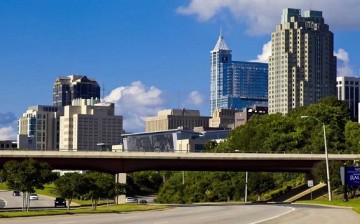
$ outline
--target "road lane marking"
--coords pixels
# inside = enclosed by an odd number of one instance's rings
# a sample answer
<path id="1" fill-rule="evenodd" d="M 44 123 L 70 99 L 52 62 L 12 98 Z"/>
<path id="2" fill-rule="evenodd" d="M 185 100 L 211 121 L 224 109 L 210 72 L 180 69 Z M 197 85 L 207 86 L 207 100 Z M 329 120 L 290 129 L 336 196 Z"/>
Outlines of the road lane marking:
<path id="1" fill-rule="evenodd" d="M 288 207 L 286 208 L 291 208 L 291 210 L 275 216 L 265 219 L 250 223 L 251 224 L 256 224 L 267 221 L 273 219 L 277 218 L 284 215 L 288 214 L 296 210 L 295 209 L 295 208 Z"/>

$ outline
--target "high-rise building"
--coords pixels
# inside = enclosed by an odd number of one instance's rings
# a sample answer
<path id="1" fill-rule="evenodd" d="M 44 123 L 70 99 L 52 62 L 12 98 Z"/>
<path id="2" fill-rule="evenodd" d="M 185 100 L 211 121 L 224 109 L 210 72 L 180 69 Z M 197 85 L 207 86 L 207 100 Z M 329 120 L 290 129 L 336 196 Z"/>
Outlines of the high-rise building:
<path id="1" fill-rule="evenodd" d="M 119 145 L 122 139 L 121 136 L 123 132 L 123 117 L 118 115 L 114 115 L 115 111 L 115 108 L 113 103 L 100 102 L 92 99 L 84 100 L 86 99 L 75 99 L 71 105 L 64 107 L 64 115 L 60 119 L 60 141 L 59 150 L 62 151 L 91 151 L 102 150 L 104 146 L 109 149 L 113 145 Z"/>
<path id="2" fill-rule="evenodd" d="M 360 101 L 360 90 L 359 92 L 360 84 L 360 77 L 354 77 L 341 76 L 337 77 L 337 96 L 339 100 L 345 100 L 350 110 L 350 115 L 353 119 L 357 119 L 359 110 L 358 105 Z"/>
<path id="3" fill-rule="evenodd" d="M 281 18 L 281 24 L 276 26 L 276 31 L 271 34 L 271 55 L 269 59 L 269 89 L 268 100 L 269 113 L 280 113 L 285 114 L 297 107 L 316 103 L 323 97 L 336 95 L 336 58 L 333 54 L 333 44 L 334 46 L 333 34 L 325 23 L 321 11 L 305 11 L 303 18 L 299 9 L 292 9 L 288 8 L 283 10 Z"/>
<path id="4" fill-rule="evenodd" d="M 50 106 L 38 105 L 27 108 L 28 109 L 18 121 L 18 137 L 17 135 L 18 147 L 19 149 L 42 150 L 59 150 L 59 117 L 63 114 L 62 107 Z"/>
<path id="5" fill-rule="evenodd" d="M 267 105 L 268 85 L 268 65 L 267 63 L 232 61 L 232 52 L 228 47 L 222 35 L 220 35 L 214 49 L 210 52 L 211 56 L 210 75 L 210 113 L 212 114 L 216 108 L 225 109 L 239 109 L 253 105 Z"/>
<path id="6" fill-rule="evenodd" d="M 209 126 L 209 117 L 205 116 L 200 116 L 200 112 L 198 110 L 178 109 L 171 109 L 167 110 L 162 110 L 158 112 L 157 116 L 145 118 L 145 131 L 148 132 L 163 131 L 172 129 L 176 129 L 180 128 L 186 130 L 192 130 L 196 127 L 202 126 L 207 127 Z"/>
<path id="7" fill-rule="evenodd" d="M 71 105 L 72 99 L 83 99 L 100 98 L 100 87 L 95 79 L 90 79 L 85 76 L 73 75 L 63 77 L 57 77 L 53 87 L 53 106 L 62 106 Z"/>

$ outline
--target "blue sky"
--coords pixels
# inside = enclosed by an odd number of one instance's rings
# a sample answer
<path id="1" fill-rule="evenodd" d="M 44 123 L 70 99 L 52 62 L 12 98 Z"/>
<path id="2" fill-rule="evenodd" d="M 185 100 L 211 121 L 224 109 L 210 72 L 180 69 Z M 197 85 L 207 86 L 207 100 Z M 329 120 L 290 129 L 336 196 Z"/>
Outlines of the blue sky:
<path id="1" fill-rule="evenodd" d="M 200 109 L 202 115 L 209 115 L 209 53 L 215 45 L 221 28 L 227 44 L 233 51 L 233 59 L 248 61 L 254 60 L 265 61 L 269 52 L 270 35 L 280 21 L 281 10 L 287 7 L 298 8 L 304 11 L 310 8 L 310 1 L 300 0 L 224 0 L 220 1 L 210 0 L 120 0 L 1 0 L 0 5 L 0 91 L 0 139 L 16 139 L 16 120 L 32 105 L 52 105 L 52 86 L 57 76 L 77 74 L 94 78 L 105 87 L 104 95 L 106 100 L 116 103 L 116 113 L 124 116 L 124 130 L 129 131 L 144 131 L 144 117 L 154 116 L 159 109 L 178 108 Z M 311 9 L 321 10 L 335 37 L 335 53 L 338 57 L 338 73 L 358 76 L 360 67 L 360 21 L 358 17 L 360 6 L 357 0 L 320 0 L 311 2 Z"/>

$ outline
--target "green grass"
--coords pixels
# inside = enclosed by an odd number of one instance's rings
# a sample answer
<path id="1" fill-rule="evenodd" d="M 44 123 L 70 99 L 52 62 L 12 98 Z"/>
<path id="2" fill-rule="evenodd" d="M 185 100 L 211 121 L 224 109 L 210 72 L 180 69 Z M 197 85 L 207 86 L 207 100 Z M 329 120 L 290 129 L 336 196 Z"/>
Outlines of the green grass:
<path id="1" fill-rule="evenodd" d="M 2 212 L 0 212 L 0 218 L 26 217 L 32 216 L 36 216 L 59 215 L 79 214 L 94 213 L 116 213 L 136 211 L 144 211 L 164 209 L 168 208 L 168 206 L 160 205 L 150 205 L 130 204 L 122 204 L 120 205 L 98 206 L 97 210 L 93 210 L 90 208 L 80 208 L 68 210 L 54 210 L 32 211 L 27 211 L 29 212 L 24 211 Z"/>
<path id="2" fill-rule="evenodd" d="M 341 199 L 334 199 L 331 201 L 330 201 L 323 199 L 315 200 L 297 201 L 297 203 L 315 204 L 326 205 L 337 206 L 346 207 L 350 207 L 356 212 L 360 214 L 360 199 L 358 198 L 354 199 L 349 199 L 349 201 L 347 202 L 345 202 Z"/>
<path id="3" fill-rule="evenodd" d="M 0 190 L 8 190 L 8 186 L 7 186 L 6 182 L 1 182 L 0 185 Z"/>

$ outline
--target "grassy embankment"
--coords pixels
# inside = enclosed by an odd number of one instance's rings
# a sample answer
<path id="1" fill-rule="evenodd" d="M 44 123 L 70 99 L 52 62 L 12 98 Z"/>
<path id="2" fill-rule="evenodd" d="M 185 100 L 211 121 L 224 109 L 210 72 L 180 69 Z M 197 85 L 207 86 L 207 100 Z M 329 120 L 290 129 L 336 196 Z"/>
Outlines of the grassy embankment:
<path id="1" fill-rule="evenodd" d="M 350 207 L 356 212 L 360 214 L 360 199 L 358 198 L 354 199 L 349 199 L 349 201 L 347 202 L 345 202 L 341 199 L 334 199 L 331 201 L 329 201 L 325 199 L 310 200 L 302 201 L 298 201 L 297 203 L 311 204 L 322 205 L 336 206 L 345 207 Z"/>
<path id="2" fill-rule="evenodd" d="M 60 210 L 54 210 L 32 211 L 18 211 L 4 212 L 0 212 L 0 218 L 24 217 L 33 216 L 59 215 L 79 214 L 94 213 L 116 213 L 136 211 L 143 211 L 156 210 L 168 208 L 167 206 L 159 205 L 153 205 L 131 204 L 120 204 L 122 205 L 118 205 L 100 206 L 96 209 L 98 210 L 93 210 L 90 208 L 79 208 L 68 210 L 58 209 Z"/>

